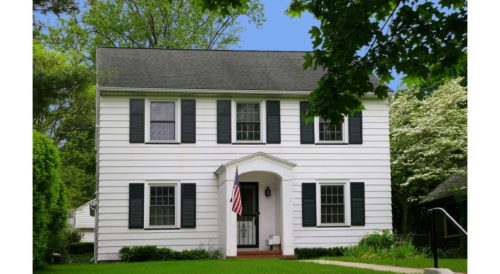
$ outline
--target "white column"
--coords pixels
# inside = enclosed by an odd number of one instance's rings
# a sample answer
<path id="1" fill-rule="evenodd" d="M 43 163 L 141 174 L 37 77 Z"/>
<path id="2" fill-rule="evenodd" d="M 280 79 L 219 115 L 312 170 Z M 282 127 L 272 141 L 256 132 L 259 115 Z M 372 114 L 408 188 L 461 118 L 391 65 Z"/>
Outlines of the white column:
<path id="1" fill-rule="evenodd" d="M 282 238 L 282 251 L 283 255 L 294 255 L 293 230 L 293 196 L 292 198 L 293 192 L 293 180 L 282 180 L 282 205 L 281 203 L 282 210 L 282 222 L 283 220 L 282 229 L 283 233 Z"/>
<path id="2" fill-rule="evenodd" d="M 219 181 L 218 188 L 218 217 L 219 239 L 219 249 L 223 252 L 221 253 L 226 254 L 226 244 L 227 240 L 226 233 L 226 225 L 227 221 L 226 214 L 226 205 L 228 202 L 228 200 L 226 200 L 226 191 L 227 185 L 225 181 Z"/>
<path id="3" fill-rule="evenodd" d="M 237 219 L 236 215 L 232 210 L 232 203 L 230 202 L 232 194 L 232 181 L 227 179 L 225 183 L 226 185 L 226 242 L 226 256 L 237 256 Z"/>

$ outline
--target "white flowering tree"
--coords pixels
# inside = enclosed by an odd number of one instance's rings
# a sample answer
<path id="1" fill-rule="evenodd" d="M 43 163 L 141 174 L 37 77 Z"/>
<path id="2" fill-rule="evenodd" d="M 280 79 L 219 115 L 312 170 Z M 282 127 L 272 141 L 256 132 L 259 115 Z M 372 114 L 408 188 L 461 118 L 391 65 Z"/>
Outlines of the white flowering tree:
<path id="1" fill-rule="evenodd" d="M 390 116 L 391 168 L 393 200 L 393 207 L 395 227 L 398 233 L 409 233 L 411 225 L 418 225 L 421 221 L 421 210 L 417 204 L 418 200 L 424 196 L 454 172 L 463 173 L 466 167 L 467 155 L 467 93 L 466 88 L 460 85 L 461 78 L 446 83 L 429 96 L 419 99 L 419 92 L 415 90 L 399 91 L 391 103 Z"/>

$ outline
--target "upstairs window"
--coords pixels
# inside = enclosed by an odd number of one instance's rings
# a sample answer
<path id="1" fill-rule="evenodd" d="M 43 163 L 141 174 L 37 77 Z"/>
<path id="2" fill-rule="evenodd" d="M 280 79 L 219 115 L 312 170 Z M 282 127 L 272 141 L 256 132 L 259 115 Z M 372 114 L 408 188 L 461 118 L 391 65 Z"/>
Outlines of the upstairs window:
<path id="1" fill-rule="evenodd" d="M 314 120 L 315 139 L 315 143 L 332 144 L 338 143 L 343 144 L 348 142 L 347 134 L 348 132 L 347 127 L 348 119 L 349 118 L 345 117 L 344 122 L 340 124 L 331 124 L 330 121 L 321 117 L 316 117 Z"/>
<path id="2" fill-rule="evenodd" d="M 343 128 L 342 124 L 337 124 L 333 125 L 328 121 L 323 118 L 319 118 L 319 140 L 322 141 L 342 141 L 343 139 Z"/>
<path id="3" fill-rule="evenodd" d="M 238 102 L 236 105 L 236 141 L 261 141 L 261 115 L 260 111 L 261 107 L 261 104 L 252 102 L 253 103 L 246 102 L 242 103 Z"/>
<path id="4" fill-rule="evenodd" d="M 150 104 L 150 140 L 165 141 L 175 141 L 176 137 L 176 117 L 175 102 L 165 101 L 152 101 Z"/>

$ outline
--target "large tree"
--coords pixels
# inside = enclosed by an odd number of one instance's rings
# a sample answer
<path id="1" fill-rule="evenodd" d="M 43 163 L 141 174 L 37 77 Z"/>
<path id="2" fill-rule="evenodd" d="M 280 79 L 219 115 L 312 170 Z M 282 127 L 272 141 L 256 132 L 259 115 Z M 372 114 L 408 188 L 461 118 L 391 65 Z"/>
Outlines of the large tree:
<path id="1" fill-rule="evenodd" d="M 418 226 L 422 216 L 417 202 L 430 191 L 454 172 L 464 173 L 466 168 L 467 152 L 467 91 L 460 83 L 461 79 L 455 79 L 438 88 L 435 92 L 422 100 L 418 98 L 420 91 L 411 89 L 398 92 L 391 104 L 390 115 L 391 172 L 393 195 L 393 206 L 395 226 L 398 232 L 405 233 L 410 232 L 412 226 Z"/>
<path id="2" fill-rule="evenodd" d="M 311 102 L 308 114 L 309 118 L 315 116 L 329 117 L 333 122 L 339 122 L 346 115 L 363 108 L 360 98 L 367 93 L 373 91 L 379 98 L 387 97 L 387 90 L 384 85 L 393 79 L 391 74 L 395 71 L 404 74 L 403 82 L 410 87 L 417 86 L 432 90 L 446 81 L 459 76 L 466 76 L 467 58 L 467 2 L 463 0 L 444 0 L 430 1 L 408 0 L 376 0 L 370 1 L 348 0 L 292 0 L 288 13 L 293 16 L 299 16 L 304 12 L 310 12 L 320 23 L 319 27 L 313 26 L 310 31 L 313 45 L 313 52 L 306 55 L 304 68 L 320 68 L 326 72 L 311 95 Z M 224 10 L 248 5 L 249 0 L 196 0 L 209 10 Z M 370 80 L 371 74 L 380 78 L 380 84 L 374 88 Z"/>
<path id="3" fill-rule="evenodd" d="M 204 11 L 191 0 L 166 1 L 162 0 L 90 0 L 87 12 L 82 15 L 83 23 L 91 28 L 103 46 L 112 46 L 146 48 L 225 48 L 238 42 L 238 34 L 241 28 L 237 19 L 242 16 L 247 16 L 250 22 L 260 26 L 263 21 L 262 5 L 254 0 L 248 7 L 233 9 L 228 14 L 222 14 L 216 11 Z"/>

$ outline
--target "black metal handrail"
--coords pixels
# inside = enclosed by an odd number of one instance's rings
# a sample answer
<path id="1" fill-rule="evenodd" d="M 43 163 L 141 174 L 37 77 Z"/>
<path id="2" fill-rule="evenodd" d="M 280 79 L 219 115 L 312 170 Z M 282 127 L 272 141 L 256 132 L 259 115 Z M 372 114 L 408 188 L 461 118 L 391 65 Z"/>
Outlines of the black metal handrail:
<path id="1" fill-rule="evenodd" d="M 440 207 L 436 207 L 428 210 L 428 212 L 432 214 L 431 223 L 431 235 L 432 239 L 431 246 L 432 251 L 434 260 L 434 268 L 438 268 L 438 264 L 437 243 L 436 219 L 436 212 L 439 211 L 443 213 L 445 217 L 447 217 L 467 238 L 468 234 L 467 231 L 444 209 Z"/>

